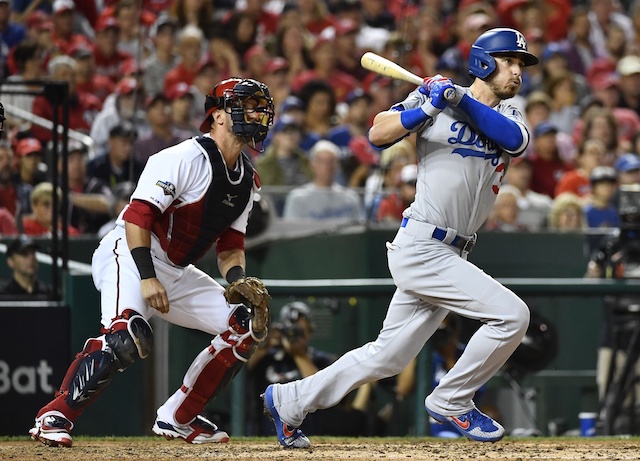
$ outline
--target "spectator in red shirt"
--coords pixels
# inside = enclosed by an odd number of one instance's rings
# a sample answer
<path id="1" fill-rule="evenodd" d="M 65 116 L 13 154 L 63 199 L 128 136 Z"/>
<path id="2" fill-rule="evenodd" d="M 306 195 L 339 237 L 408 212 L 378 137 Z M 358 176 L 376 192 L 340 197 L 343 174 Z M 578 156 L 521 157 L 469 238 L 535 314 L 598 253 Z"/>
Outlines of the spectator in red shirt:
<path id="1" fill-rule="evenodd" d="M 12 182 L 12 178 L 14 173 L 13 166 L 13 152 L 9 144 L 4 143 L 0 143 L 0 207 L 8 211 L 13 216 L 15 215 L 18 203 L 18 198 L 16 190 Z"/>
<path id="2" fill-rule="evenodd" d="M 532 172 L 531 189 L 536 192 L 546 195 L 550 197 L 555 197 L 555 189 L 558 182 L 562 175 L 572 168 L 561 159 L 556 139 L 556 135 L 558 130 L 555 126 L 548 122 L 542 122 L 535 127 L 533 140 L 534 146 L 531 157 Z"/>
<path id="3" fill-rule="evenodd" d="M 589 139 L 584 142 L 578 147 L 577 156 L 575 160 L 576 165 L 576 169 L 565 172 L 557 183 L 555 190 L 555 197 L 564 192 L 571 192 L 580 197 L 587 197 L 591 192 L 591 185 L 590 176 L 593 169 L 598 166 L 602 166 L 606 165 L 606 149 L 602 141 L 595 139 Z"/>
<path id="4" fill-rule="evenodd" d="M 110 77 L 96 72 L 95 58 L 92 51 L 88 48 L 83 46 L 75 48 L 70 55 L 76 60 L 76 79 L 77 89 L 79 93 L 87 93 L 95 95 L 103 103 L 108 95 L 112 93 L 115 89 L 116 85 Z"/>
<path id="5" fill-rule="evenodd" d="M 16 217 L 26 214 L 31 212 L 31 194 L 34 186 L 46 180 L 45 175 L 39 168 L 43 157 L 43 148 L 41 143 L 35 138 L 25 138 L 18 141 L 15 148 L 15 152 L 18 159 L 17 171 L 13 175 L 12 181 L 18 200 L 18 207 L 16 211 Z"/>
<path id="6" fill-rule="evenodd" d="M 377 219 L 380 222 L 399 222 L 403 219 L 402 212 L 415 200 L 417 177 L 417 165 L 413 164 L 408 164 L 403 167 L 400 173 L 399 184 L 399 192 L 394 192 L 381 200 L 378 210 Z"/>
<path id="7" fill-rule="evenodd" d="M 318 35 L 326 28 L 333 24 L 325 2 L 321 0 L 309 0 L 298 3 L 298 8 L 301 21 L 305 28 L 314 35 Z"/>
<path id="8" fill-rule="evenodd" d="M 102 17 L 96 26 L 95 46 L 93 51 L 97 74 L 107 76 L 116 84 L 122 76 L 120 72 L 123 61 L 134 60 L 130 54 L 118 49 L 118 44 L 120 27 L 115 19 L 111 17 Z"/>
<path id="9" fill-rule="evenodd" d="M 349 19 L 340 19 L 334 24 L 335 34 L 335 50 L 337 62 L 337 67 L 340 71 L 348 74 L 360 80 L 367 76 L 367 72 L 360 64 L 360 58 L 363 52 L 356 44 L 356 37 L 360 29 L 358 23 Z"/>
<path id="10" fill-rule="evenodd" d="M 51 236 L 53 223 L 53 212 L 52 208 L 53 194 L 53 185 L 48 182 L 42 182 L 35 187 L 31 195 L 31 205 L 33 212 L 32 214 L 23 218 L 22 222 L 24 234 L 32 236 Z M 67 226 L 69 236 L 80 235 L 80 231 L 72 226 Z M 59 190 L 58 194 L 60 199 L 60 192 Z"/>
<path id="11" fill-rule="evenodd" d="M 17 72 L 7 77 L 5 81 L 13 83 L 10 87 L 3 85 L 0 90 L 3 93 L 2 98 L 3 103 L 7 105 L 11 105 L 28 112 L 31 112 L 35 96 L 26 94 L 11 94 L 11 91 L 22 92 L 39 89 L 39 85 L 18 84 L 18 82 L 32 81 L 41 78 L 43 71 L 42 54 L 37 42 L 28 39 L 23 41 L 13 49 L 12 57 L 13 57 Z M 14 116 L 5 122 L 11 127 L 22 126 L 28 127 L 31 124 L 21 117 Z"/>
<path id="12" fill-rule="evenodd" d="M 170 88 L 177 84 L 183 82 L 191 86 L 200 66 L 200 62 L 202 51 L 202 42 L 204 38 L 203 34 L 196 26 L 188 25 L 178 34 L 178 54 L 180 59 L 178 63 L 172 70 L 168 72 L 163 83 L 165 88 Z"/>
<path id="13" fill-rule="evenodd" d="M 200 121 L 192 118 L 194 100 L 194 96 L 191 92 L 190 86 L 185 83 L 179 83 L 168 89 L 165 95 L 170 102 L 170 112 L 174 133 L 183 139 L 200 134 L 199 128 Z"/>
<path id="14" fill-rule="evenodd" d="M 53 58 L 48 65 L 50 79 L 67 82 L 69 86 L 69 129 L 88 133 L 93 119 L 102 106 L 101 102 L 94 94 L 78 92 L 76 84 L 76 61 L 71 57 L 62 55 Z M 43 96 L 37 96 L 33 104 L 33 114 L 48 120 L 53 120 L 53 109 L 49 100 Z M 50 141 L 52 138 L 50 129 L 33 125 L 31 131 L 42 143 Z M 58 120 L 62 122 L 63 118 L 62 107 L 59 106 Z"/>
<path id="15" fill-rule="evenodd" d="M 270 59 L 269 53 L 265 47 L 261 45 L 255 45 L 247 50 L 243 57 L 243 63 L 244 75 L 250 78 L 263 78 L 263 71 L 265 66 Z"/>
<path id="16" fill-rule="evenodd" d="M 263 76 L 262 81 L 267 85 L 270 90 L 271 97 L 273 98 L 275 107 L 278 107 L 290 94 L 290 87 L 289 83 L 290 68 L 288 63 L 283 57 L 276 57 L 268 60 L 260 73 Z"/>
<path id="17" fill-rule="evenodd" d="M 88 179 L 86 173 L 86 167 L 88 150 L 86 146 L 75 140 L 70 140 L 68 147 L 67 169 L 70 208 L 69 221 L 72 226 L 78 229 L 83 233 L 96 233 L 110 218 L 110 209 L 114 199 L 111 190 L 107 184 L 94 178 Z M 62 175 L 63 167 L 63 160 L 61 155 L 58 162 L 58 171 Z"/>
<path id="18" fill-rule="evenodd" d="M 314 46 L 311 55 L 314 65 L 312 69 L 301 73 L 292 81 L 292 89 L 295 93 L 300 90 L 302 86 L 311 80 L 323 80 L 330 84 L 334 90 L 337 101 L 343 101 L 350 92 L 359 87 L 359 82 L 352 76 L 336 69 L 336 58 L 333 39 L 320 37 Z"/>
<path id="19" fill-rule="evenodd" d="M 75 4 L 73 0 L 55 0 L 52 7 L 53 15 L 53 33 L 52 38 L 57 47 L 63 55 L 69 55 L 71 49 L 76 46 L 83 44 L 90 47 L 90 40 L 84 35 L 74 32 L 74 20 Z"/>

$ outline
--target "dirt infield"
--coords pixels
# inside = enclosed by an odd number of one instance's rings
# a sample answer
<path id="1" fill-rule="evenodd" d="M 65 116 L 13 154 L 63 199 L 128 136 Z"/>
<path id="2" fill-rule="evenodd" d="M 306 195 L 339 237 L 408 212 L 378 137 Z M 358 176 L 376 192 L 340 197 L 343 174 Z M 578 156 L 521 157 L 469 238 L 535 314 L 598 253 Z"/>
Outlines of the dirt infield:
<path id="1" fill-rule="evenodd" d="M 232 439 L 231 443 L 210 445 L 190 445 L 177 441 L 144 438 L 121 439 L 76 439 L 73 448 L 52 448 L 33 441 L 11 439 L 0 442 L 0 459 L 15 461 L 81 461 L 127 460 L 192 461 L 207 459 L 235 461 L 265 461 L 269 460 L 288 461 L 329 460 L 368 461 L 381 460 L 441 461 L 480 460 L 511 461 L 545 460 L 606 461 L 640 459 L 640 439 L 601 438 L 589 439 L 507 439 L 495 444 L 484 444 L 462 440 L 447 440 L 427 438 L 388 439 L 370 438 L 354 439 L 317 437 L 313 439 L 313 447 L 305 450 L 285 450 L 280 448 L 274 439 Z"/>

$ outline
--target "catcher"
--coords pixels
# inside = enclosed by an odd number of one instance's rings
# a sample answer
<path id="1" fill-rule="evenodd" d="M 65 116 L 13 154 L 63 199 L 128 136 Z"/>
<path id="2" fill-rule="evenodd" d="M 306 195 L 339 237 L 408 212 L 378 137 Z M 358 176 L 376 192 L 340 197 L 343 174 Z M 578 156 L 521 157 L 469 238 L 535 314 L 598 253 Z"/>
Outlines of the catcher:
<path id="1" fill-rule="evenodd" d="M 153 347 L 153 331 L 148 321 L 154 314 L 173 324 L 210 333 L 215 338 L 195 359 L 187 371 L 182 385 L 158 410 L 153 432 L 168 439 L 180 438 L 189 443 L 228 442 L 229 435 L 201 415 L 205 407 L 235 376 L 253 352 L 255 343 L 267 337 L 269 292 L 259 279 L 245 276 L 244 236 L 255 195 L 260 186 L 259 178 L 242 148 L 246 145 L 259 149 L 273 121 L 274 111 L 268 88 L 256 80 L 232 78 L 218 83 L 207 96 L 205 104 L 206 118 L 200 128 L 205 135 L 185 140 L 150 157 L 129 203 L 120 215 L 113 230 L 102 239 L 93 256 L 92 273 L 95 285 L 101 294 L 102 327 L 100 336 L 88 339 L 69 368 L 55 398 L 37 413 L 31 436 L 47 445 L 71 447 L 71 431 L 77 418 L 101 393 L 119 371 L 123 371 L 139 358 L 146 358 Z M 226 289 L 193 265 L 215 244 L 219 271 L 229 283 Z"/>

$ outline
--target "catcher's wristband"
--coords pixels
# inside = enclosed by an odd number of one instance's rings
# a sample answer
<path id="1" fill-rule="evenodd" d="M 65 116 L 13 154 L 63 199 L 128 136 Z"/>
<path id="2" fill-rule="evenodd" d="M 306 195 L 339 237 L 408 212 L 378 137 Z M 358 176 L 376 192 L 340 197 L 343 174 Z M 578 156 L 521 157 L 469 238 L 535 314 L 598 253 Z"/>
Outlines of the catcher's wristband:
<path id="1" fill-rule="evenodd" d="M 138 247 L 131 250 L 132 259 L 133 258 L 138 270 L 142 280 L 152 278 L 156 278 L 156 274 L 152 259 L 150 247 Z"/>
<path id="2" fill-rule="evenodd" d="M 238 280 L 246 277 L 246 275 L 245 271 L 241 266 L 237 265 L 238 266 L 234 266 L 228 270 L 225 277 L 228 283 L 230 284 Z"/>

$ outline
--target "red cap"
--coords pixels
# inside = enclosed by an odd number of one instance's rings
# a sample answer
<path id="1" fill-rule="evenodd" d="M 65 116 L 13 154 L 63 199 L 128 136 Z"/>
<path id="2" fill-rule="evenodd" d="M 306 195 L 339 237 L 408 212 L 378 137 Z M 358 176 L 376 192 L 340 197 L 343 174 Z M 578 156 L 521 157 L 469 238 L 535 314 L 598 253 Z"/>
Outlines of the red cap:
<path id="1" fill-rule="evenodd" d="M 336 21 L 334 25 L 335 30 L 336 34 L 340 36 L 355 32 L 359 30 L 359 25 L 354 21 L 350 19 L 341 19 Z"/>
<path id="2" fill-rule="evenodd" d="M 281 70 L 289 70 L 289 65 L 285 58 L 280 57 L 276 57 L 269 60 L 266 64 L 264 68 L 265 74 L 271 74 Z"/>
<path id="3" fill-rule="evenodd" d="M 351 139 L 349 143 L 349 148 L 360 164 L 367 165 L 375 165 L 379 163 L 379 156 L 369 142 L 366 136 L 358 136 Z"/>
<path id="4" fill-rule="evenodd" d="M 323 45 L 326 44 L 333 44 L 334 40 L 330 37 L 328 36 L 319 36 L 315 42 L 313 46 L 312 51 L 315 51 Z"/>
<path id="5" fill-rule="evenodd" d="M 130 94 L 136 89 L 137 85 L 137 81 L 135 78 L 127 77 L 119 81 L 116 86 L 115 92 L 120 95 L 125 95 Z"/>
<path id="6" fill-rule="evenodd" d="M 36 27 L 45 21 L 49 20 L 50 16 L 45 12 L 41 10 L 33 10 L 27 17 L 26 22 L 26 26 L 29 28 Z"/>
<path id="7" fill-rule="evenodd" d="M 167 89 L 166 96 L 169 100 L 173 100 L 181 98 L 184 96 L 188 95 L 192 96 L 192 93 L 190 91 L 190 85 L 184 82 L 179 82 Z"/>
<path id="8" fill-rule="evenodd" d="M 38 32 L 39 31 L 52 31 L 54 27 L 53 22 L 49 20 L 45 20 L 37 25 Z"/>
<path id="9" fill-rule="evenodd" d="M 110 28 L 121 29 L 117 21 L 114 17 L 110 16 L 102 16 L 98 21 L 95 27 L 95 32 L 101 32 L 106 30 Z"/>
<path id="10" fill-rule="evenodd" d="M 618 84 L 619 80 L 614 74 L 610 73 L 603 73 L 596 74 L 592 79 L 591 84 L 593 90 L 597 91 L 606 89 L 611 88 L 615 88 Z"/>
<path id="11" fill-rule="evenodd" d="M 16 155 L 21 156 L 25 156 L 32 153 L 37 152 L 42 152 L 42 146 L 39 140 L 35 138 L 26 138 L 19 141 L 18 142 L 15 149 Z"/>
<path id="12" fill-rule="evenodd" d="M 590 85 L 593 85 L 593 82 L 597 79 L 599 75 L 606 74 L 612 74 L 616 72 L 616 63 L 608 59 L 601 58 L 594 61 L 592 65 L 589 68 L 586 75 L 587 81 Z"/>
<path id="13" fill-rule="evenodd" d="M 133 76 L 136 74 L 140 74 L 144 72 L 143 69 L 135 59 L 128 59 L 123 61 L 121 65 L 121 71 L 124 76 Z"/>
<path id="14" fill-rule="evenodd" d="M 93 51 L 89 46 L 83 43 L 77 43 L 72 45 L 68 51 L 68 55 L 76 59 L 81 59 L 85 57 L 93 56 Z"/>
<path id="15" fill-rule="evenodd" d="M 268 55 L 267 51 L 263 46 L 259 45 L 253 45 L 245 52 L 244 57 L 244 61 L 246 62 L 257 56 L 266 56 Z"/>

